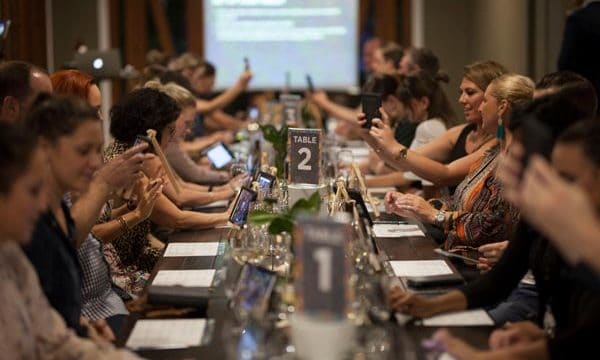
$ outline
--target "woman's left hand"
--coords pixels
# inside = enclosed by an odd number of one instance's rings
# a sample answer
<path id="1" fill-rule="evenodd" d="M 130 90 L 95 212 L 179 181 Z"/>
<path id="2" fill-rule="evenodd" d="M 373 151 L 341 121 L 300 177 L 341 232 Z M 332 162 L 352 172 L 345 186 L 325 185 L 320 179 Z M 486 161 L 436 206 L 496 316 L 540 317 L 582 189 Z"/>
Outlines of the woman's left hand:
<path id="1" fill-rule="evenodd" d="M 421 197 L 413 194 L 405 194 L 395 199 L 395 203 L 396 213 L 401 216 L 416 218 L 427 223 L 434 223 L 438 210 L 431 205 L 431 204 Z"/>

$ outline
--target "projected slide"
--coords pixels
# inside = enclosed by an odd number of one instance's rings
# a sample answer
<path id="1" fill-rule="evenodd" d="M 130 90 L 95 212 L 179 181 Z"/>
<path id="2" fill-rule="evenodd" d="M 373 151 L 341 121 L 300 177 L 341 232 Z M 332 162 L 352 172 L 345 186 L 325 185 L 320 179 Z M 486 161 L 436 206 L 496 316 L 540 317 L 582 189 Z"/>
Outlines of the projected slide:
<path id="1" fill-rule="evenodd" d="M 356 85 L 358 60 L 357 46 L 357 21 L 358 15 L 357 0 L 204 0 L 204 42 L 206 58 L 217 66 L 217 77 L 216 88 L 221 89 L 231 86 L 237 79 L 244 67 L 243 58 L 248 57 L 254 76 L 250 89 L 278 89 L 288 86 L 293 89 L 306 89 L 305 75 L 310 74 L 316 87 L 345 90 Z"/>

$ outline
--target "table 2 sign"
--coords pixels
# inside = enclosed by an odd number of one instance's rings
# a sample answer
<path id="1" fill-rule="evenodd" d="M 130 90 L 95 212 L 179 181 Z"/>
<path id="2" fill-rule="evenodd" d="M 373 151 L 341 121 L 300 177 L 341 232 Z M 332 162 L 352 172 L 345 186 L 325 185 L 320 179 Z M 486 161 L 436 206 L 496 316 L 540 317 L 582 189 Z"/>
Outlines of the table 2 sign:
<path id="1" fill-rule="evenodd" d="M 290 182 L 297 183 L 318 184 L 320 176 L 321 154 L 322 148 L 321 133 L 321 129 L 305 129 L 289 128 L 290 180 Z"/>
<path id="2" fill-rule="evenodd" d="M 350 300 L 350 290 L 348 284 L 348 275 L 350 271 L 349 260 L 345 257 L 347 240 L 352 236 L 352 228 L 346 219 L 342 220 L 338 218 L 329 218 L 327 219 L 302 219 L 295 228 L 294 241 L 297 252 L 295 273 L 296 277 L 297 305 L 299 311 L 307 314 L 320 316 L 324 318 L 343 318 L 346 314 Z"/>

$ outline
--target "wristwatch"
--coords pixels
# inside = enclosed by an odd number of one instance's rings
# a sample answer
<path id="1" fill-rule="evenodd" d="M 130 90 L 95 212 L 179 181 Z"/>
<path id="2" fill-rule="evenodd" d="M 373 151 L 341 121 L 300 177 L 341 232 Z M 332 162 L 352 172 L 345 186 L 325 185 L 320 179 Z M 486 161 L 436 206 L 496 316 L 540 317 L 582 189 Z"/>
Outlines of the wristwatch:
<path id="1" fill-rule="evenodd" d="M 435 217 L 435 224 L 441 227 L 444 223 L 446 219 L 446 212 L 443 210 L 439 210 Z"/>
<path id="2" fill-rule="evenodd" d="M 403 160 L 407 158 L 407 156 L 408 148 L 404 147 L 396 154 L 395 159 L 398 160 Z"/>

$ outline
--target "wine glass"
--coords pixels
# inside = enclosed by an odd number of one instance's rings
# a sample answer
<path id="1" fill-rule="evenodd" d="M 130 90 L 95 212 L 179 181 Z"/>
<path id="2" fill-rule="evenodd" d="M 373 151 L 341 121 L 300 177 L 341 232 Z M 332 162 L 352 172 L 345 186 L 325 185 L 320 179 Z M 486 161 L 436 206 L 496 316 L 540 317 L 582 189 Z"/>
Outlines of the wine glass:
<path id="1" fill-rule="evenodd" d="M 336 161 L 337 169 L 337 176 L 342 177 L 346 180 L 350 174 L 351 167 L 354 160 L 354 156 L 350 150 L 340 150 L 337 155 L 337 163 Z"/>

